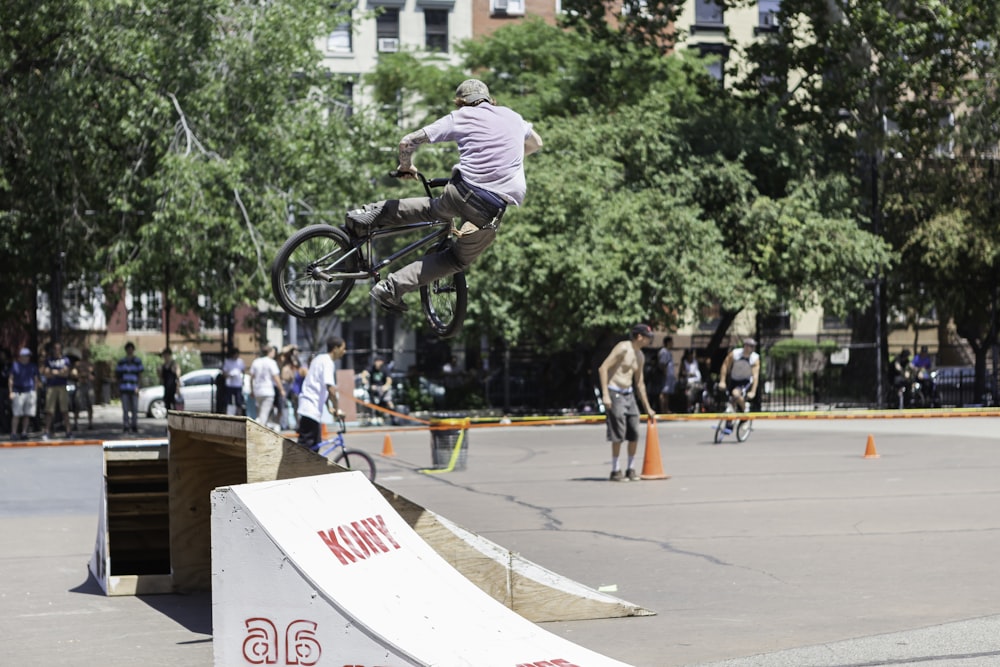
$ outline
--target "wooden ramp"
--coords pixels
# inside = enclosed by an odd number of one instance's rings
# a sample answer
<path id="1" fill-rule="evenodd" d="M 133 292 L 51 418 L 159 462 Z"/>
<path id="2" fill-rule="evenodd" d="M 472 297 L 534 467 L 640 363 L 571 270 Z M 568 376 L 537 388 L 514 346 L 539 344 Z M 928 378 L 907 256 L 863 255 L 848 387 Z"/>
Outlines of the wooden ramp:
<path id="1" fill-rule="evenodd" d="M 594 667 L 628 667 L 625 663 L 599 654 L 546 631 L 495 600 L 439 557 L 359 471 L 345 473 L 222 487 L 213 492 L 212 545 L 214 559 L 212 605 L 214 661 L 216 665 L 261 664 L 420 666 L 531 667 L 581 666 Z"/>
<path id="2" fill-rule="evenodd" d="M 169 415 L 169 454 L 166 458 L 168 483 L 169 549 L 173 591 L 189 592 L 210 590 L 212 575 L 211 530 L 211 492 L 220 487 L 343 472 L 343 468 L 245 417 L 172 411 Z M 651 611 L 593 589 L 545 569 L 377 484 L 373 485 L 400 516 L 443 559 L 490 596 L 532 622 L 652 615 Z"/>

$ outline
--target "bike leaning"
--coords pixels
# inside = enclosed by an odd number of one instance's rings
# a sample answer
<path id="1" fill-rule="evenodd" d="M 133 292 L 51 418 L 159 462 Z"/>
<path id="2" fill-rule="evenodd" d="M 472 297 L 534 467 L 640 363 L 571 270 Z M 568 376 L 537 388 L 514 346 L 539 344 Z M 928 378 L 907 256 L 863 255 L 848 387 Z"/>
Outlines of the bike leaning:
<path id="1" fill-rule="evenodd" d="M 323 224 L 311 225 L 297 231 L 280 248 L 271 267 L 272 290 L 279 305 L 289 314 L 300 318 L 311 319 L 327 316 L 345 302 L 357 281 L 365 279 L 377 284 L 384 268 L 409 254 L 421 251 L 430 254 L 444 251 L 452 241 L 454 226 L 450 220 L 431 220 L 383 227 L 372 227 L 362 234 L 350 233 L 346 228 Z M 468 300 L 468 289 L 464 272 L 458 272 L 419 287 L 423 314 L 430 328 L 441 338 L 453 337 L 460 329 L 465 316 Z M 380 238 L 408 234 L 414 236 L 418 232 L 425 233 L 383 258 L 377 257 L 375 241 Z M 442 187 L 449 182 L 448 178 L 427 179 L 423 174 L 416 173 L 428 197 L 432 196 L 432 189 Z M 404 174 L 394 171 L 389 175 L 401 178 Z"/>
<path id="2" fill-rule="evenodd" d="M 334 437 L 320 442 L 309 449 L 331 460 L 336 464 L 349 470 L 358 470 L 364 473 L 370 481 L 374 481 L 376 474 L 376 466 L 371 456 L 362 450 L 347 448 L 343 437 L 346 430 L 346 424 L 344 418 L 338 416 L 336 420 L 337 430 Z"/>
<path id="3" fill-rule="evenodd" d="M 714 443 L 719 445 L 726 436 L 734 433 L 738 442 L 746 442 L 750 436 L 752 429 L 752 420 L 740 415 L 749 413 L 750 403 L 745 401 L 742 413 L 738 409 L 735 396 L 729 392 L 726 397 L 719 400 L 726 400 L 726 406 L 722 417 L 717 423 L 714 436 Z"/>

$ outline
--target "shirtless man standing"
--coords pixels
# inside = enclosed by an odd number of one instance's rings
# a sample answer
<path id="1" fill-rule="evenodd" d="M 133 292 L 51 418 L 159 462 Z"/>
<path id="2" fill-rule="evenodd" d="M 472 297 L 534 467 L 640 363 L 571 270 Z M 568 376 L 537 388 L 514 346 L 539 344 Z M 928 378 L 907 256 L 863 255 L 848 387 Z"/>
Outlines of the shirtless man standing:
<path id="1" fill-rule="evenodd" d="M 652 342 L 652 328 L 646 324 L 637 324 L 632 328 L 630 339 L 616 344 L 598 369 L 602 399 L 606 408 L 607 440 L 612 443 L 612 462 L 611 481 L 623 481 L 623 476 L 619 462 L 622 441 L 628 440 L 628 462 L 624 478 L 635 481 L 639 479 L 634 467 L 638 438 L 639 412 L 635 397 L 637 392 L 647 415 L 653 418 L 654 414 L 647 397 L 643 376 L 644 357 L 641 349 Z"/>

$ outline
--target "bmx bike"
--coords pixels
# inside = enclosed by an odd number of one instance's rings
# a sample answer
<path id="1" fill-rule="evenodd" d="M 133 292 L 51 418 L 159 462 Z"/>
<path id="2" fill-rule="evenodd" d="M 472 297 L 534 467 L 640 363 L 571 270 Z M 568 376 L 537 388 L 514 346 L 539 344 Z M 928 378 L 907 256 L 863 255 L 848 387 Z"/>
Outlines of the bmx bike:
<path id="1" fill-rule="evenodd" d="M 735 433 L 736 440 L 741 443 L 747 441 L 752 431 L 752 420 L 747 418 L 736 418 L 737 410 L 734 398 L 731 392 L 727 390 L 726 407 L 724 413 L 724 417 L 719 420 L 715 429 L 714 438 L 715 445 L 721 443 L 725 436 Z M 745 399 L 743 413 L 749 413 L 749 401 Z"/>
<path id="2" fill-rule="evenodd" d="M 380 272 L 390 264 L 422 248 L 428 254 L 444 251 L 451 242 L 453 223 L 449 220 L 434 220 L 373 229 L 363 236 L 356 237 L 343 228 L 325 224 L 310 225 L 297 231 L 281 246 L 271 267 L 272 290 L 279 305 L 289 314 L 301 318 L 317 318 L 330 314 L 346 300 L 358 280 L 380 281 Z M 420 287 L 422 311 L 431 329 L 441 338 L 453 337 L 461 328 L 467 308 L 468 290 L 464 272 L 459 272 Z M 381 259 L 376 256 L 375 239 L 410 233 L 425 229 L 428 233 Z M 448 178 L 428 179 L 417 173 L 428 197 L 432 197 L 432 188 L 442 187 L 449 182 Z M 389 175 L 400 177 L 395 171 Z"/>
<path id="3" fill-rule="evenodd" d="M 346 448 L 343 435 L 346 431 L 346 425 L 343 417 L 337 417 L 337 433 L 331 438 L 318 443 L 309 449 L 327 458 L 344 468 L 362 471 L 370 481 L 375 481 L 376 467 L 374 461 L 369 454 L 361 450 Z"/>

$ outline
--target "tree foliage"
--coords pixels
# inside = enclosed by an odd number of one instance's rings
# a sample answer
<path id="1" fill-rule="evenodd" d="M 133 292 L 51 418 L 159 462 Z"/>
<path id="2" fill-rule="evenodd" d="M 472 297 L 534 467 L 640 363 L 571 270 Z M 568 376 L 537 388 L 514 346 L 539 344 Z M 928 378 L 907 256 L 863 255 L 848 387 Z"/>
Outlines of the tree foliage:
<path id="1" fill-rule="evenodd" d="M 2 259 L 24 277 L 45 276 L 53 253 L 66 252 L 66 274 L 84 287 L 103 286 L 112 297 L 126 284 L 136 290 L 161 290 L 179 310 L 197 309 L 199 295 L 221 313 L 268 296 L 267 267 L 277 245 L 287 237 L 290 210 L 299 213 L 299 220 L 337 210 L 371 195 L 371 184 L 358 176 L 354 165 L 372 163 L 384 141 L 386 125 L 363 114 L 346 116 L 341 82 L 322 69 L 314 39 L 345 20 L 349 4 L 302 0 L 284 3 L 233 3 L 220 0 L 198 0 L 176 9 L 100 0 L 24 6 L 0 27 L 0 82 L 6 100 L 0 156 L 0 209 L 7 220 Z M 7 301 L 7 313 L 25 309 L 24 301 Z"/>
<path id="2" fill-rule="evenodd" d="M 500 334 L 510 342 L 531 340 L 553 349 L 565 349 L 623 331 L 634 321 L 643 320 L 670 327 L 696 317 L 705 308 L 720 305 L 728 314 L 719 333 L 720 341 L 735 314 L 747 306 L 765 310 L 822 303 L 839 313 L 864 303 L 870 296 L 860 285 L 890 258 L 885 246 L 858 226 L 846 185 L 803 168 L 807 160 L 801 141 L 757 102 L 744 100 L 719 87 L 697 59 L 662 55 L 658 36 L 610 23 L 594 2 L 593 11 L 575 22 L 576 30 L 566 30 L 535 21 L 503 28 L 489 37 L 465 45 L 466 65 L 486 82 L 500 103 L 509 105 L 533 122 L 546 143 L 542 152 L 526 159 L 529 191 L 524 207 L 508 212 L 498 240 L 470 271 L 472 302 L 466 328 L 472 333 Z M 378 81 L 404 87 L 402 78 L 382 76 Z M 415 100 L 405 87 L 399 95 Z"/>

